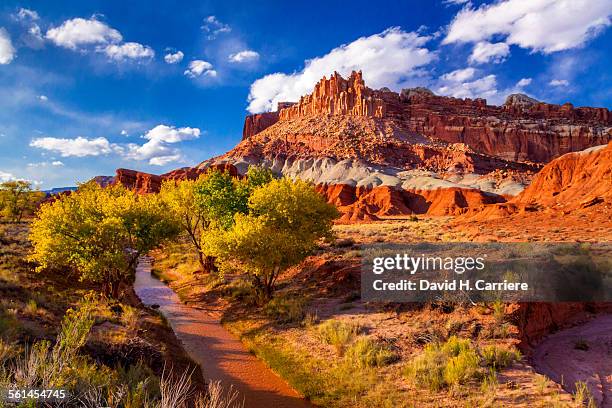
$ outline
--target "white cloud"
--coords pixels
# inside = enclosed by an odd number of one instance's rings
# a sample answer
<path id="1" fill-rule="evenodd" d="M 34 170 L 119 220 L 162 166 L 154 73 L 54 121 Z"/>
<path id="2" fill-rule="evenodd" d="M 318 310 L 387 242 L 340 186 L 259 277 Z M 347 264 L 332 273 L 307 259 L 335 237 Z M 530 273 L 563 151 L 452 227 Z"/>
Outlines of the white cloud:
<path id="1" fill-rule="evenodd" d="M 124 129 L 122 130 L 121 130 L 120 134 L 123 136 L 129 136 L 129 133 Z"/>
<path id="2" fill-rule="evenodd" d="M 554 86 L 562 86 L 564 87 L 569 85 L 569 81 L 564 79 L 554 79 L 549 82 L 549 85 Z"/>
<path id="3" fill-rule="evenodd" d="M 462 82 L 472 78 L 475 73 L 475 69 L 470 67 L 466 68 L 457 70 L 442 75 L 441 79 L 445 81 Z"/>
<path id="4" fill-rule="evenodd" d="M 45 137 L 33 139 L 30 143 L 30 146 L 58 153 L 63 157 L 68 157 L 73 156 L 77 157 L 96 156 L 108 154 L 114 150 L 114 146 L 104 137 L 100 137 L 92 139 L 88 139 L 83 137 L 79 137 L 72 139 L 64 138 Z"/>
<path id="5" fill-rule="evenodd" d="M 20 20 L 26 20 L 28 19 L 33 21 L 38 20 L 40 18 L 37 12 L 36 11 L 24 8 L 20 8 L 17 14 L 17 18 Z"/>
<path id="6" fill-rule="evenodd" d="M 259 59 L 260 54 L 255 51 L 249 50 L 244 50 L 230 55 L 228 59 L 229 62 L 236 63 L 248 62 L 253 61 Z"/>
<path id="7" fill-rule="evenodd" d="M 29 163 L 27 165 L 28 167 L 35 168 L 46 167 L 50 166 L 57 167 L 63 167 L 64 163 L 58 160 L 53 161 L 49 162 Z"/>
<path id="8" fill-rule="evenodd" d="M 609 0 L 506 0 L 483 5 L 476 9 L 469 6 L 465 7 L 456 15 L 442 44 L 461 42 L 479 42 L 500 36 L 505 37 L 505 43 L 536 51 L 548 53 L 579 47 L 611 24 L 612 4 Z"/>
<path id="9" fill-rule="evenodd" d="M 175 53 L 169 53 L 164 56 L 164 59 L 166 63 L 170 64 L 174 64 L 178 63 L 183 60 L 184 54 L 182 51 L 178 51 Z"/>
<path id="10" fill-rule="evenodd" d="M 213 68 L 212 64 L 206 61 L 200 60 L 194 60 L 189 63 L 188 69 L 184 71 L 184 75 L 189 76 L 187 77 L 194 78 L 204 76 L 217 77 L 217 72 Z"/>
<path id="11" fill-rule="evenodd" d="M 257 80 L 251 85 L 248 110 L 253 113 L 276 109 L 277 103 L 284 101 L 297 101 L 299 97 L 312 91 L 313 87 L 324 75 L 328 76 L 335 71 L 346 77 L 353 70 L 362 70 L 366 85 L 373 88 L 387 87 L 397 90 L 409 83 L 410 78 L 422 74 L 420 68 L 434 60 L 437 55 L 423 46 L 431 39 L 414 32 L 406 32 L 394 26 L 381 33 L 357 39 L 351 43 L 339 46 L 324 56 L 305 61 L 304 70 L 293 74 L 273 73 Z"/>
<path id="12" fill-rule="evenodd" d="M 59 46 L 75 50 L 80 46 L 91 45 L 104 45 L 120 43 L 123 38 L 120 32 L 99 21 L 94 17 L 89 19 L 77 18 L 65 21 L 60 26 L 49 29 L 46 33 L 46 38 L 50 40 L 55 44 Z"/>
<path id="13" fill-rule="evenodd" d="M 39 94 L 38 99 L 44 102 L 48 101 L 48 97 L 45 95 L 40 95 Z"/>
<path id="14" fill-rule="evenodd" d="M 532 78 L 522 78 L 517 82 L 516 87 L 519 88 L 527 86 L 531 84 L 532 80 Z"/>
<path id="15" fill-rule="evenodd" d="M 175 144 L 183 141 L 196 139 L 200 137 L 201 131 L 197 128 L 186 127 L 178 128 L 171 126 L 160 124 L 147 132 L 143 137 L 148 140 L 144 145 L 128 144 L 127 148 L 126 157 L 135 160 L 148 160 L 148 164 L 161 166 L 172 162 L 176 162 L 182 160 L 182 156 L 179 149 L 169 147 L 168 144 Z"/>
<path id="16" fill-rule="evenodd" d="M 489 62 L 498 63 L 502 62 L 508 55 L 510 51 L 510 48 L 508 44 L 502 42 L 496 43 L 492 43 L 485 41 L 481 41 L 475 45 L 471 54 L 467 60 L 471 63 L 485 63 Z"/>
<path id="17" fill-rule="evenodd" d="M 4 182 L 8 181 L 15 180 L 15 176 L 12 174 L 7 172 L 1 171 L 0 172 L 0 182 Z"/>
<path id="18" fill-rule="evenodd" d="M 35 39 L 40 42 L 44 41 L 42 33 L 40 27 L 36 24 L 34 24 L 28 29 L 28 33 Z"/>
<path id="19" fill-rule="evenodd" d="M 8 64 L 15 58 L 16 52 L 15 48 L 14 48 L 10 37 L 8 33 L 4 28 L 0 27 L 0 65 Z"/>
<path id="20" fill-rule="evenodd" d="M 213 14 L 205 19 L 201 29 L 208 33 L 207 39 L 211 40 L 215 39 L 219 34 L 223 33 L 227 33 L 231 32 L 231 27 L 227 24 L 225 24 L 220 21 Z"/>
<path id="21" fill-rule="evenodd" d="M 127 42 L 119 45 L 115 44 L 108 45 L 99 51 L 102 51 L 110 58 L 117 61 L 121 61 L 127 59 L 149 59 L 155 56 L 154 50 L 148 46 L 145 46 L 139 43 L 133 42 Z"/>
<path id="22" fill-rule="evenodd" d="M 184 127 L 178 128 L 161 124 L 146 132 L 141 138 L 148 140 L 142 145 L 136 143 L 120 144 L 111 143 L 104 137 L 90 139 L 79 137 L 73 139 L 48 137 L 33 139 L 29 146 L 60 154 L 63 157 L 81 157 L 107 155 L 113 153 L 130 160 L 146 160 L 149 164 L 161 166 L 169 163 L 184 160 L 180 149 L 169 146 L 185 141 L 199 138 L 202 131 L 198 128 Z M 51 166 L 60 167 L 64 165 L 60 160 L 54 160 L 50 162 L 30 163 L 29 167 L 42 167 Z"/>
<path id="23" fill-rule="evenodd" d="M 487 76 L 479 78 L 473 81 L 467 81 L 458 79 L 461 76 L 449 77 L 442 76 L 441 79 L 442 85 L 438 88 L 437 93 L 458 98 L 485 98 L 493 96 L 497 94 L 497 83 L 495 75 L 487 75 Z"/>

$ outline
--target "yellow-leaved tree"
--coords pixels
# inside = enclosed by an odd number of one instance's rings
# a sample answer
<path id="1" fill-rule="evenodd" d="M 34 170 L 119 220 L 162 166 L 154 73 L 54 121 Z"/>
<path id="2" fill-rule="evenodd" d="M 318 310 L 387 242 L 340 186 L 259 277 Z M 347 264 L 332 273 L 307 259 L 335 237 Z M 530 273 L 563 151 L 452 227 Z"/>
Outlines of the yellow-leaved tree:
<path id="1" fill-rule="evenodd" d="M 156 195 L 138 195 L 118 185 L 103 188 L 93 182 L 79 186 L 78 191 L 41 206 L 31 227 L 30 238 L 34 249 L 29 259 L 38 263 L 38 270 L 51 269 L 67 269 L 76 275 L 79 280 L 99 284 L 105 294 L 117 297 L 122 283 L 131 283 L 138 257 L 159 245 L 164 240 L 174 237 L 179 231 L 168 215 L 168 211 Z"/>
<path id="2" fill-rule="evenodd" d="M 204 231 L 213 228 L 230 228 L 233 224 L 234 214 L 248 212 L 248 197 L 254 189 L 272 180 L 273 176 L 270 170 L 258 167 L 250 166 L 244 179 L 233 178 L 227 173 L 214 170 L 202 175 L 196 180 L 166 180 L 161 186 L 160 197 L 167 207 L 171 215 L 187 236 L 197 254 L 202 271 L 214 271 L 214 257 L 204 254 L 203 241 Z"/>
<path id="3" fill-rule="evenodd" d="M 321 195 L 316 192 L 311 184 L 303 181 L 285 178 L 274 180 L 254 190 L 249 199 L 249 214 L 235 214 L 233 227 L 226 230 L 211 230 L 205 233 L 206 250 L 217 258 L 222 268 L 240 268 L 251 275 L 256 289 L 262 298 L 268 299 L 272 296 L 277 278 L 286 269 L 299 263 L 311 253 L 320 239 L 332 237 L 332 221 L 339 215 L 335 206 L 327 203 Z"/>
<path id="4" fill-rule="evenodd" d="M 33 214 L 37 205 L 46 197 L 44 192 L 33 190 L 31 182 L 20 180 L 8 181 L 0 183 L 0 216 L 6 220 L 12 222 L 20 222 L 24 216 Z"/>

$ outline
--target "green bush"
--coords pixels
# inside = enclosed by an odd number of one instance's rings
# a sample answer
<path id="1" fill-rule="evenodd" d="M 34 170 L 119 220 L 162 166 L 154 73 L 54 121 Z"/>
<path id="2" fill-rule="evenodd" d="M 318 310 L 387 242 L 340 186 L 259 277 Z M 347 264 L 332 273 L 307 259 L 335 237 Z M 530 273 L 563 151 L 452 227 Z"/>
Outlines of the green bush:
<path id="1" fill-rule="evenodd" d="M 359 330 L 359 325 L 354 324 L 331 319 L 324 322 L 316 327 L 317 333 L 322 341 L 335 347 L 338 353 L 342 354 L 346 346 L 357 334 Z"/>
<path id="2" fill-rule="evenodd" d="M 400 357 L 388 347 L 367 337 L 359 337 L 346 351 L 345 358 L 353 364 L 359 367 L 381 367 L 389 364 L 397 360 Z"/>
<path id="3" fill-rule="evenodd" d="M 404 374 L 419 387 L 437 391 L 445 387 L 461 384 L 477 379 L 486 378 L 487 371 L 496 370 L 506 367 L 514 361 L 520 359 L 520 353 L 517 351 L 492 345 L 480 349 L 473 345 L 470 340 L 460 339 L 452 335 L 445 343 L 431 343 L 426 346 L 423 353 L 414 358 L 406 367 Z"/>
<path id="4" fill-rule="evenodd" d="M 483 347 L 480 352 L 484 363 L 486 366 L 491 367 L 495 369 L 501 369 L 506 367 L 516 360 L 520 360 L 521 356 L 519 351 L 506 348 L 499 347 L 494 345 Z"/>
<path id="5" fill-rule="evenodd" d="M 448 359 L 445 365 L 443 374 L 444 382 L 450 386 L 464 383 L 474 378 L 478 378 L 482 375 L 482 371 L 480 368 L 480 360 L 478 354 L 474 349 L 470 348 L 471 349 L 463 349 L 455 356 Z"/>
<path id="6" fill-rule="evenodd" d="M 305 318 L 304 305 L 304 300 L 300 298 L 275 297 L 267 303 L 264 308 L 265 313 L 270 317 L 282 323 L 291 323 L 300 322 Z"/>

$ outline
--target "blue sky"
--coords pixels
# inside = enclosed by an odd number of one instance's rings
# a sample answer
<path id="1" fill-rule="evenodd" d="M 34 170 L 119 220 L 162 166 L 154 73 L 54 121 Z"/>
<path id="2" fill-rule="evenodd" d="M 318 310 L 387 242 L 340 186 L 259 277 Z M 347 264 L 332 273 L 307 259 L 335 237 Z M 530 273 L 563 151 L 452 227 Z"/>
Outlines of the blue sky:
<path id="1" fill-rule="evenodd" d="M 612 0 L 511 0 L 484 2 L 458 0 L 381 2 L 372 7 L 372 1 L 333 2 L 241 1 L 49 1 L 3 1 L 0 7 L 0 181 L 12 178 L 32 180 L 43 189 L 71 185 L 98 175 L 112 175 L 118 166 L 158 173 L 193 164 L 231 149 L 240 139 L 245 114 L 274 109 L 278 101 L 293 100 L 308 92 L 319 78 L 336 70 L 344 74 L 362 68 L 367 85 L 377 88 L 387 86 L 395 90 L 413 86 L 427 86 L 436 93 L 461 97 L 485 97 L 491 103 L 501 104 L 508 93 L 523 92 L 547 102 L 612 107 L 612 29 Z"/>

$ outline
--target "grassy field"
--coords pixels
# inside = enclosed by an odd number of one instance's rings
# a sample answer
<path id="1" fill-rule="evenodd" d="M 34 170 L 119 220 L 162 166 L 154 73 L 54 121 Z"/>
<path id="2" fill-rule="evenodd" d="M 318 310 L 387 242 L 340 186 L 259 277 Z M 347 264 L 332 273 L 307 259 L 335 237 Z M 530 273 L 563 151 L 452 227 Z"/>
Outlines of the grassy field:
<path id="1" fill-rule="evenodd" d="M 223 312 L 219 317 L 226 328 L 242 340 L 247 347 L 306 397 L 318 405 L 328 407 L 493 407 L 501 406 L 558 407 L 582 406 L 555 383 L 535 373 L 517 350 L 516 328 L 505 313 L 503 304 L 457 305 L 450 307 L 444 304 L 408 305 L 363 303 L 359 296 L 359 273 L 358 244 L 366 242 L 397 242 L 462 240 L 461 234 L 443 234 L 446 219 L 396 219 L 374 224 L 335 226 L 336 242 L 322 247 L 302 264 L 286 272 L 280 280 L 274 299 L 266 304 L 258 304 L 248 278 L 239 274 L 221 277 L 197 272 L 197 264 L 187 245 L 174 245 L 156 253 L 155 273 L 177 290 L 183 301 L 190 304 L 215 303 L 222 306 Z"/>

